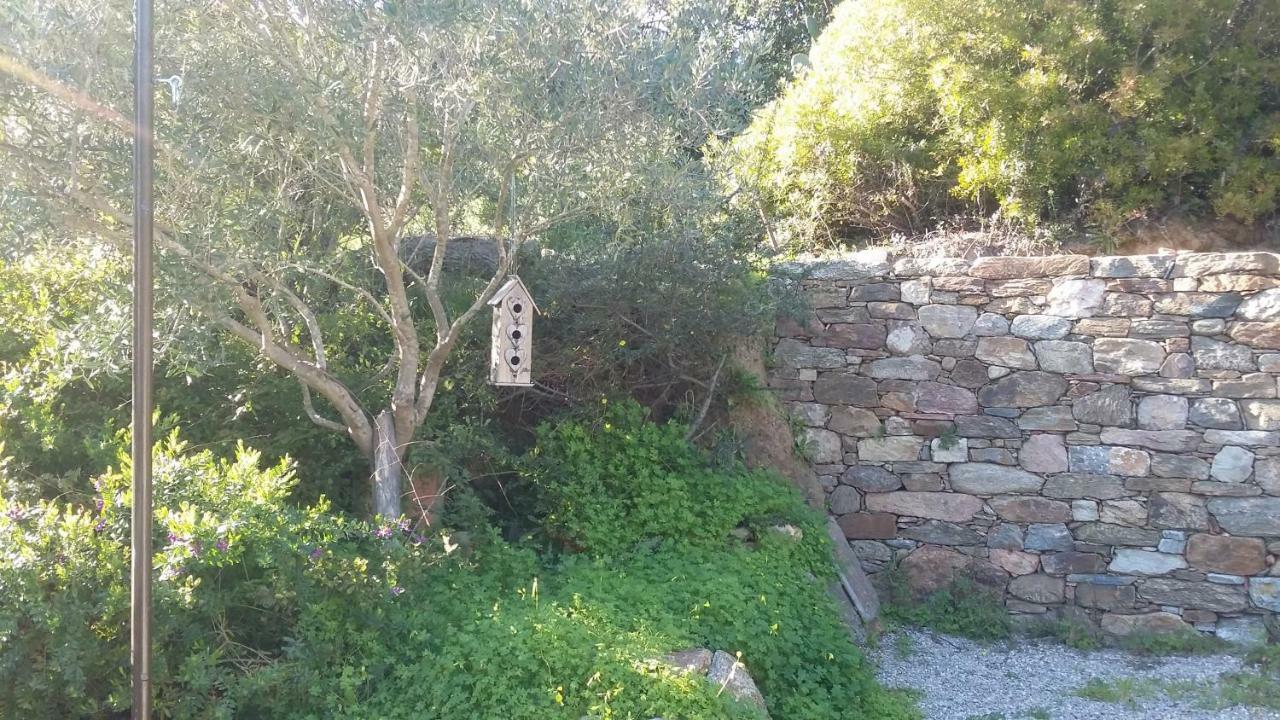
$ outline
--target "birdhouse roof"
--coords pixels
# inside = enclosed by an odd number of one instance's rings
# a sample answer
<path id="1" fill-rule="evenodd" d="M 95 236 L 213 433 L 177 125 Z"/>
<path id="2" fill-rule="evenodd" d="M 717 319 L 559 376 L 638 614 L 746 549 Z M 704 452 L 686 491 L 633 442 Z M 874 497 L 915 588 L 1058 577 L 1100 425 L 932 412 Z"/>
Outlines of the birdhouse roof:
<path id="1" fill-rule="evenodd" d="M 532 295 L 517 275 L 512 275 L 502 287 L 498 289 L 494 295 L 487 303 L 492 306 L 497 306 L 514 290 L 519 289 L 524 295 L 532 306 L 535 312 L 541 314 Z"/>

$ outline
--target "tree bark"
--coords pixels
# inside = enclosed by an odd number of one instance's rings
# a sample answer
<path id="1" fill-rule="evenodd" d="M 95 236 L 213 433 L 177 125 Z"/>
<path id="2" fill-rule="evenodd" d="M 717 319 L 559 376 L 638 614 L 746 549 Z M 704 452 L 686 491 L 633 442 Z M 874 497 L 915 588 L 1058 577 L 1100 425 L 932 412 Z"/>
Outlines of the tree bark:
<path id="1" fill-rule="evenodd" d="M 400 517 L 401 482 L 402 466 L 399 454 L 393 416 L 391 411 L 387 409 L 380 412 L 375 421 L 377 443 L 374 454 L 374 472 L 372 483 L 373 513 L 388 518 Z"/>

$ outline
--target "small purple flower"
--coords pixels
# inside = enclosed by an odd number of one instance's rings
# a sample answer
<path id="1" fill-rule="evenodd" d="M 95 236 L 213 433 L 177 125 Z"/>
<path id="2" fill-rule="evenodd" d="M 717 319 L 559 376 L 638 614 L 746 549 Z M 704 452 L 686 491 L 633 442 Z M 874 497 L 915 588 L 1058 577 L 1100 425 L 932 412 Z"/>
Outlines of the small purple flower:
<path id="1" fill-rule="evenodd" d="M 170 544 L 174 544 L 178 543 L 182 541 L 181 537 L 170 531 L 167 535 L 167 540 Z"/>
<path id="2" fill-rule="evenodd" d="M 410 541 L 415 545 L 419 545 L 423 544 L 427 539 L 421 535 L 417 533 L 413 533 L 410 538 Z"/>
<path id="3" fill-rule="evenodd" d="M 95 524 L 94 529 L 95 534 L 100 533 L 105 529 L 106 525 L 106 518 L 101 519 Z"/>
<path id="4" fill-rule="evenodd" d="M 198 539 L 189 542 L 188 546 L 190 551 L 194 557 L 200 557 L 202 553 L 202 545 Z"/>
<path id="5" fill-rule="evenodd" d="M 400 531 L 407 534 L 412 530 L 412 524 L 407 518 L 402 518 L 397 524 Z"/>
<path id="6" fill-rule="evenodd" d="M 101 497 L 95 498 L 95 508 L 97 512 L 101 512 L 104 507 L 104 501 Z"/>
<path id="7" fill-rule="evenodd" d="M 382 527 L 377 530 L 374 534 L 379 539 L 389 539 L 394 534 L 392 529 L 389 527 Z"/>
<path id="8" fill-rule="evenodd" d="M 219 552 L 225 552 L 229 549 L 229 544 L 228 540 L 224 537 L 218 539 L 215 546 Z"/>
<path id="9" fill-rule="evenodd" d="M 6 515 L 10 520 L 19 521 L 24 519 L 26 515 L 22 508 L 15 506 L 6 511 Z"/>
<path id="10" fill-rule="evenodd" d="M 321 559 L 324 555 L 324 550 L 322 546 L 317 546 L 310 552 L 309 557 L 313 560 L 317 560 Z"/>
<path id="11" fill-rule="evenodd" d="M 405 592 L 404 588 L 400 586 L 396 585 L 390 589 L 390 593 L 393 597 L 397 597 Z"/>

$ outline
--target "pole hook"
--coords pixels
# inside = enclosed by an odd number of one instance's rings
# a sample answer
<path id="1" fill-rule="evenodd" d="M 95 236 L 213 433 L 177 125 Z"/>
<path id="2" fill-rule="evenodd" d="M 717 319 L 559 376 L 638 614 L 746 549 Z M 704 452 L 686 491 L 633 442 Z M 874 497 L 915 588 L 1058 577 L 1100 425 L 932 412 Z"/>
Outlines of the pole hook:
<path id="1" fill-rule="evenodd" d="M 183 85 L 183 80 L 181 76 L 175 74 L 167 78 L 156 78 L 155 82 L 161 84 L 168 84 L 172 103 L 175 109 L 178 107 Z"/>

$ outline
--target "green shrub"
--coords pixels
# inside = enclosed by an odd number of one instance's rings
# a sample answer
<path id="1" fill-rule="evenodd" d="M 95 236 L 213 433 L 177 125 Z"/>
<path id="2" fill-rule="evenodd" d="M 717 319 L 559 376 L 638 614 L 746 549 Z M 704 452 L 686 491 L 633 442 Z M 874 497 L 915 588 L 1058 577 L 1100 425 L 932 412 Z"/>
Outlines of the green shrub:
<path id="1" fill-rule="evenodd" d="M 612 412 L 609 426 L 567 421 L 545 432 L 530 472 L 560 514 L 546 523 L 594 552 L 538 554 L 500 541 L 475 512 L 467 538 L 442 533 L 427 539 L 402 526 L 370 527 L 319 504 L 305 511 L 286 502 L 296 480 L 287 464 L 262 469 L 257 454 L 243 449 L 232 462 L 169 440 L 159 448 L 157 463 L 155 683 L 158 718 L 202 718 L 519 720 L 672 717 L 743 720 L 757 716 L 700 679 L 680 676 L 654 661 L 669 651 L 698 646 L 738 653 L 758 682 L 774 718 L 910 720 L 919 717 L 906 697 L 879 687 L 823 590 L 831 575 L 829 548 L 817 516 L 782 481 L 734 468 L 715 470 L 674 426 L 646 425 L 633 405 Z M 100 478 L 102 508 L 0 502 L 0 717 L 117 717 L 128 708 L 127 635 L 127 466 Z M 743 522 L 754 529 L 750 543 L 730 533 Z M 790 522 L 802 535 L 769 530 L 777 522 Z M 596 523 L 582 511 L 596 507 L 610 510 Z M 641 502 L 659 503 L 662 517 L 643 510 Z M 552 476 L 554 457 L 564 462 L 560 476 Z M 565 504 L 571 489 L 581 504 Z"/>
<path id="2" fill-rule="evenodd" d="M 915 235 L 954 214 L 998 215 L 1030 225 L 1043 219 L 1078 218 L 1109 228 L 1148 214 L 1172 212 L 1229 216 L 1246 222 L 1273 216 L 1280 201 L 1280 73 L 1280 5 L 1229 0 L 1110 0 L 1103 2 L 1046 3 L 1041 0 L 845 0 L 813 48 L 811 69 L 797 78 L 777 101 L 763 109 L 725 156 L 735 183 L 757 192 L 767 208 L 782 216 L 794 241 L 807 244 L 890 229 Z"/>
<path id="3" fill-rule="evenodd" d="M 913 593 L 907 584 L 905 574 L 896 566 L 883 571 L 880 586 L 884 592 L 881 614 L 886 623 L 929 628 L 944 633 L 985 641 L 1003 640 L 1012 634 L 1012 623 L 999 595 L 968 578 L 959 578 L 944 588 L 920 597 Z"/>

